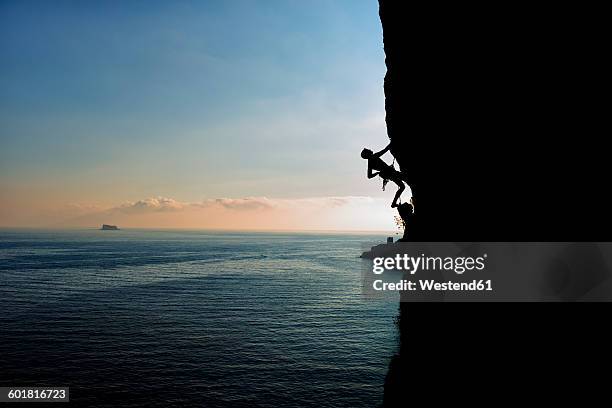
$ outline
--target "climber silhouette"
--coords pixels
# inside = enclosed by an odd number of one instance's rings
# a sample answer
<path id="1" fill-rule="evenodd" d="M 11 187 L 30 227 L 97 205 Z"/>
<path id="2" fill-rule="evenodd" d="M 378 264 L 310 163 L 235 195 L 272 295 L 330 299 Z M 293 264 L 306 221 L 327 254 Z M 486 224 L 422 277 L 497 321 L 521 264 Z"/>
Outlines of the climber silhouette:
<path id="1" fill-rule="evenodd" d="M 368 160 L 368 166 L 367 175 L 369 179 L 379 176 L 383 179 L 383 190 L 388 180 L 395 182 L 394 183 L 399 187 L 394 197 L 391 207 L 394 208 L 398 206 L 398 201 L 402 193 L 405 189 L 405 183 L 408 184 L 407 176 L 403 173 L 397 170 L 391 165 L 386 164 L 380 157 L 388 151 L 390 150 L 391 145 L 389 145 L 379 152 L 375 153 L 365 147 L 361 153 L 361 157 Z M 378 172 L 374 174 L 373 170 L 377 170 Z"/>

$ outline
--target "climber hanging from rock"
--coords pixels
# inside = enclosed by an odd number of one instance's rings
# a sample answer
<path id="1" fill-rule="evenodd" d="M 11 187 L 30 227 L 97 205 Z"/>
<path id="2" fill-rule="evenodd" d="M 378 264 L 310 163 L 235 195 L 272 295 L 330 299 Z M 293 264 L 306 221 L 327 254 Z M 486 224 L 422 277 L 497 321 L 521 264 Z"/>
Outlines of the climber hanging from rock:
<path id="1" fill-rule="evenodd" d="M 391 205 L 392 208 L 398 207 L 398 201 L 402 193 L 405 189 L 405 183 L 408 184 L 407 177 L 404 173 L 396 170 L 393 165 L 396 159 L 394 159 L 393 164 L 389 165 L 383 161 L 380 157 L 390 150 L 391 145 L 390 144 L 382 150 L 376 153 L 366 148 L 363 149 L 361 153 L 361 157 L 368 160 L 368 166 L 367 175 L 369 179 L 379 176 L 383 179 L 383 190 L 389 180 L 394 182 L 398 187 L 398 189 Z M 374 172 L 375 169 L 379 172 Z"/>

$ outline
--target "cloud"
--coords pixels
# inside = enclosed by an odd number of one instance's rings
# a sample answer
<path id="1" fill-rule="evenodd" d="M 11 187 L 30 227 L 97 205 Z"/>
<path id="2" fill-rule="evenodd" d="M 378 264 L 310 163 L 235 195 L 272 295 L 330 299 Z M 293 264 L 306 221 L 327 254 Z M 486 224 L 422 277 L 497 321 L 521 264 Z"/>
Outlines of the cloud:
<path id="1" fill-rule="evenodd" d="M 240 198 L 236 199 L 228 198 L 221 198 L 206 200 L 202 203 L 202 206 L 217 205 L 230 210 L 254 210 L 271 209 L 276 206 L 273 200 L 271 200 L 265 197 L 249 197 L 245 198 Z"/>
<path id="2" fill-rule="evenodd" d="M 231 211 L 263 211 L 276 209 L 281 210 L 290 210 L 298 208 L 321 209 L 342 207 L 351 205 L 372 203 L 373 199 L 369 197 L 354 196 L 297 198 L 293 199 L 281 198 L 274 199 L 265 197 L 223 198 L 212 198 L 197 202 L 183 202 L 170 198 L 160 196 L 147 198 L 133 202 L 123 203 L 106 211 L 111 212 L 120 212 L 128 214 L 134 214 L 156 212 L 166 212 L 189 211 L 216 208 Z"/>
<path id="3" fill-rule="evenodd" d="M 72 213 L 89 213 L 103 210 L 104 208 L 99 205 L 93 204 L 71 203 L 70 203 L 66 205 L 66 207 L 62 210 L 67 211 L 68 211 Z"/>
<path id="4" fill-rule="evenodd" d="M 159 197 L 152 198 L 148 198 L 134 202 L 130 202 L 122 204 L 119 206 L 111 209 L 111 211 L 116 211 L 128 213 L 153 212 L 156 211 L 178 211 L 183 209 L 189 204 L 182 203 L 171 198 Z"/>
<path id="5" fill-rule="evenodd" d="M 395 212 L 390 208 L 388 199 L 363 196 L 343 196 L 284 198 L 254 197 L 230 198 L 212 198 L 191 202 L 161 196 L 141 199 L 112 206 L 103 207 L 96 205 L 72 205 L 63 207 L 63 211 L 51 215 L 47 209 L 43 218 L 28 218 L 31 226 L 42 225 L 40 219 L 47 219 L 47 225 L 58 227 L 97 227 L 103 223 L 118 225 L 123 228 L 188 228 L 242 230 L 348 230 L 372 231 L 393 230 Z"/>

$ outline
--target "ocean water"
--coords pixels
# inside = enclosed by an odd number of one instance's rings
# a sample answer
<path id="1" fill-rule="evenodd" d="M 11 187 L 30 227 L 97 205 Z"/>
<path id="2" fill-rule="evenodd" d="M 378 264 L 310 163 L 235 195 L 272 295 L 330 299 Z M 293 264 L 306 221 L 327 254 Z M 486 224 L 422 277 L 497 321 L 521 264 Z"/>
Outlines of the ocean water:
<path id="1" fill-rule="evenodd" d="M 189 231 L 109 231 L 87 230 L 58 231 L 0 230 L 0 385 L 70 386 L 71 402 L 94 406 L 304 407 L 378 407 L 382 401 L 384 380 L 389 362 L 399 344 L 394 320 L 399 306 L 397 298 L 371 300 L 361 296 L 361 270 L 363 261 L 358 256 L 366 244 L 383 242 L 385 235 L 220 233 Z"/>

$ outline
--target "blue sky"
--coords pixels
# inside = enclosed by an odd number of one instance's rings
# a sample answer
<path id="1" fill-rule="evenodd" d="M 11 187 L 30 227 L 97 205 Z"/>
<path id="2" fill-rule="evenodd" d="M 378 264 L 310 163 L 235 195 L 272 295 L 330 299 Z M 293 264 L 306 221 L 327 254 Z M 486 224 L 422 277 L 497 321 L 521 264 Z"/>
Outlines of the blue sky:
<path id="1" fill-rule="evenodd" d="M 365 179 L 365 164 L 358 156 L 362 146 L 383 147 L 385 142 L 383 80 L 385 69 L 377 0 L 294 1 L 4 1 L 0 3 L 0 147 L 0 182 L 6 201 L 43 200 L 60 203 L 112 203 L 162 196 L 189 202 L 208 198 L 261 196 L 280 198 L 297 198 L 327 196 L 381 196 L 379 184 Z"/>

